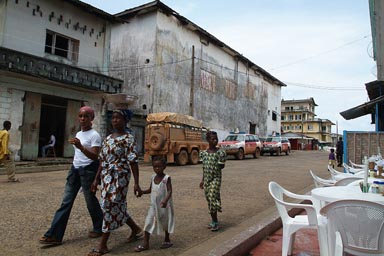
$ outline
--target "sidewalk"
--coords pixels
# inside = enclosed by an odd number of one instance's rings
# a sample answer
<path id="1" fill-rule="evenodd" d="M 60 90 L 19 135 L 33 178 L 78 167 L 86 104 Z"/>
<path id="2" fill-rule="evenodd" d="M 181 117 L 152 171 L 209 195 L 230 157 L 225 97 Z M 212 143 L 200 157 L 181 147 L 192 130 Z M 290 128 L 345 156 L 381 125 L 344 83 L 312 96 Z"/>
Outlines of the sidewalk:
<path id="1" fill-rule="evenodd" d="M 298 256 L 319 256 L 320 254 L 319 246 L 318 241 L 317 231 L 312 229 L 305 229 L 297 231 L 295 240 L 293 254 L 291 255 Z M 250 252 L 249 255 L 256 256 L 281 256 L 282 240 L 282 229 L 280 229 L 265 239 Z"/>

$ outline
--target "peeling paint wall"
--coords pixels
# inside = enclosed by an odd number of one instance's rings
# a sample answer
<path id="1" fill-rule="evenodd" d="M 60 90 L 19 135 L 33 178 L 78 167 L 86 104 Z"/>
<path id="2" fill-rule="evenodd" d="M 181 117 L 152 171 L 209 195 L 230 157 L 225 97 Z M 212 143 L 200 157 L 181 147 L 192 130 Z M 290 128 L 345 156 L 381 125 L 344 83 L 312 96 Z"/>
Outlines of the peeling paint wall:
<path id="1" fill-rule="evenodd" d="M 128 68 L 117 71 L 113 74 L 124 81 L 124 92 L 137 95 L 139 98 L 135 107 L 137 112 L 147 114 L 153 112 L 169 111 L 190 114 L 199 119 L 203 120 L 205 126 L 212 128 L 224 134 L 237 129 L 245 132 L 249 132 L 251 124 L 255 125 L 255 132 L 263 137 L 271 131 L 280 131 L 280 120 L 272 121 L 267 110 L 273 110 L 280 113 L 281 91 L 280 86 L 274 85 L 259 73 L 247 67 L 246 63 L 240 62 L 236 56 L 232 56 L 221 48 L 210 42 L 208 38 L 202 38 L 196 33 L 189 29 L 173 16 L 159 12 L 133 17 L 128 23 L 112 27 L 111 46 L 111 65 L 115 67 L 124 66 Z M 144 58 L 151 57 L 150 65 L 143 63 Z M 145 111 L 141 108 L 144 104 L 148 107 Z"/>

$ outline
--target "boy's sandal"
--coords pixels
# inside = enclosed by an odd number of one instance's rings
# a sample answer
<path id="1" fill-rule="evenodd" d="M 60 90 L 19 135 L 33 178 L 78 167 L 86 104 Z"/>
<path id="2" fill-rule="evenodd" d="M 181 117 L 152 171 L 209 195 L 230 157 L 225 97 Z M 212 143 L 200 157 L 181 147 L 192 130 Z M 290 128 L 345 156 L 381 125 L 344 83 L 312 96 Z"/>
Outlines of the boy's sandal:
<path id="1" fill-rule="evenodd" d="M 42 244 L 53 245 L 61 245 L 62 243 L 62 241 L 59 241 L 55 239 L 50 237 L 43 236 L 39 238 L 39 242 Z"/>
<path id="2" fill-rule="evenodd" d="M 160 245 L 160 249 L 165 249 L 169 248 L 173 246 L 173 243 L 171 242 L 163 242 L 161 246 Z"/>
<path id="3" fill-rule="evenodd" d="M 144 247 L 143 245 L 139 245 L 135 247 L 134 250 L 135 252 L 139 252 L 143 251 L 148 250 L 148 247 Z"/>

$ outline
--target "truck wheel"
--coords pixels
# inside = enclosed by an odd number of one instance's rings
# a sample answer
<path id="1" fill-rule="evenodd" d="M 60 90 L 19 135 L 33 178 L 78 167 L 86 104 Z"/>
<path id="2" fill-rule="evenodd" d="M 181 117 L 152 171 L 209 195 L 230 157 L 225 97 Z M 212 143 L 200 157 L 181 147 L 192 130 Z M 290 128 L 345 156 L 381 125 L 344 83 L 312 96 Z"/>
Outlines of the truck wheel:
<path id="1" fill-rule="evenodd" d="M 183 166 L 187 164 L 188 162 L 188 155 L 187 151 L 183 149 L 183 150 L 180 151 L 180 153 L 175 155 L 175 161 L 177 165 Z"/>
<path id="2" fill-rule="evenodd" d="M 199 154 L 198 150 L 194 149 L 191 152 L 190 156 L 189 154 L 189 164 L 195 165 L 198 164 L 199 160 Z"/>
<path id="3" fill-rule="evenodd" d="M 242 160 L 244 159 L 244 152 L 242 148 L 241 147 L 235 156 L 237 158 L 235 159 Z"/>
<path id="4" fill-rule="evenodd" d="M 261 153 L 259 148 L 256 148 L 255 153 L 253 155 L 254 158 L 256 158 L 260 157 Z"/>
<path id="5" fill-rule="evenodd" d="M 290 149 L 289 147 L 286 152 L 285 151 L 286 155 L 289 155 Z"/>
<path id="6" fill-rule="evenodd" d="M 155 150 L 159 150 L 163 148 L 165 141 L 163 135 L 159 133 L 153 133 L 155 134 L 151 135 L 149 142 L 150 142 L 150 147 Z"/>
<path id="7" fill-rule="evenodd" d="M 281 155 L 281 148 L 278 148 L 277 153 L 276 152 L 277 156 L 279 156 Z"/>

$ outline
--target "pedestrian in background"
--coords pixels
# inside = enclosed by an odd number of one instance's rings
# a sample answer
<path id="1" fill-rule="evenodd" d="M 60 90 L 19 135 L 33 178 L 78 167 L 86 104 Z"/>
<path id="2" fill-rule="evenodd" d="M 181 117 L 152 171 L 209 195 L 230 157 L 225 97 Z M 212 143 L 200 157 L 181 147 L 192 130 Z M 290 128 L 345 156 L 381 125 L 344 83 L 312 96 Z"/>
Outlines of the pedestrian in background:
<path id="1" fill-rule="evenodd" d="M 212 221 L 207 227 L 213 231 L 219 231 L 219 226 L 217 213 L 222 211 L 221 204 L 220 190 L 221 188 L 222 170 L 225 165 L 226 154 L 224 150 L 217 148 L 218 140 L 217 133 L 213 131 L 209 131 L 206 135 L 206 138 L 209 144 L 208 150 L 200 151 L 200 159 L 202 160 L 203 170 L 203 175 L 202 179 L 200 183 L 200 188 L 204 190 L 205 195 L 208 205 L 209 212 L 211 216 Z"/>
<path id="2" fill-rule="evenodd" d="M 92 249 L 87 256 L 96 256 L 103 255 L 110 252 L 107 244 L 110 234 L 110 232 L 126 224 L 130 227 L 131 233 L 128 238 L 128 242 L 135 241 L 143 236 L 142 230 L 136 223 L 128 213 L 127 204 L 127 199 L 128 187 L 131 175 L 133 175 L 134 183 L 134 194 L 140 197 L 142 192 L 139 183 L 139 170 L 138 166 L 137 155 L 134 149 L 135 141 L 134 137 L 125 129 L 126 125 L 129 120 L 128 111 L 115 109 L 113 112 L 111 121 L 113 129 L 113 133 L 109 135 L 104 139 L 99 156 L 100 164 L 96 175 L 92 184 L 92 191 L 96 192 L 98 184 L 101 184 L 101 194 L 100 203 L 103 214 L 102 237 L 97 248 Z"/>
<path id="3" fill-rule="evenodd" d="M 92 220 L 93 226 L 93 230 L 89 231 L 88 237 L 93 238 L 102 236 L 102 212 L 94 191 L 91 191 L 91 185 L 96 175 L 99 164 L 98 160 L 98 156 L 101 144 L 101 138 L 98 132 L 92 128 L 92 122 L 94 119 L 94 111 L 90 106 L 85 106 L 79 109 L 78 119 L 81 129 L 74 138 L 69 139 L 68 142 L 73 145 L 75 151 L 72 166 L 68 173 L 65 186 L 63 198 L 60 208 L 56 212 L 52 221 L 51 226 L 45 234 L 38 241 L 43 244 L 56 245 L 62 244 L 62 240 L 65 232 L 72 208 L 73 204 L 81 187 L 86 202 L 87 208 Z"/>
<path id="4" fill-rule="evenodd" d="M 172 195 L 172 188 L 171 177 L 164 173 L 166 166 L 166 159 L 162 156 L 154 156 L 152 159 L 152 164 L 155 174 L 152 175 L 150 185 L 148 189 L 141 192 L 144 194 L 151 194 L 151 201 L 145 222 L 144 229 L 145 232 L 144 237 L 144 241 L 142 245 L 138 245 L 135 249 L 136 252 L 140 252 L 149 249 L 149 243 L 150 235 L 154 233 L 158 235 L 162 232 L 164 232 L 165 236 L 164 240 L 160 248 L 165 249 L 173 246 L 173 245 L 170 239 L 170 233 L 174 233 L 174 213 Z"/>
<path id="5" fill-rule="evenodd" d="M 332 148 L 331 147 L 328 159 L 328 164 L 334 168 L 335 166 L 336 161 L 335 150 Z"/>
<path id="6" fill-rule="evenodd" d="M 3 124 L 3 130 L 0 131 L 0 161 L 4 166 L 5 167 L 8 178 L 8 182 L 19 182 L 19 179 L 15 177 L 15 164 L 14 164 L 12 151 L 9 148 L 9 137 L 10 139 L 9 131 L 11 128 L 11 122 L 9 121 L 4 121 Z"/>
<path id="7" fill-rule="evenodd" d="M 50 136 L 50 138 L 47 144 L 41 147 L 41 151 L 42 157 L 46 157 L 46 152 L 48 148 L 53 147 L 54 147 L 56 142 L 56 138 L 53 133 Z"/>
<path id="8" fill-rule="evenodd" d="M 336 145 L 336 153 L 338 165 L 336 166 L 341 167 L 342 167 L 343 159 L 343 142 L 342 137 L 339 137 L 339 139 Z"/>

